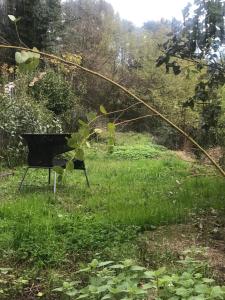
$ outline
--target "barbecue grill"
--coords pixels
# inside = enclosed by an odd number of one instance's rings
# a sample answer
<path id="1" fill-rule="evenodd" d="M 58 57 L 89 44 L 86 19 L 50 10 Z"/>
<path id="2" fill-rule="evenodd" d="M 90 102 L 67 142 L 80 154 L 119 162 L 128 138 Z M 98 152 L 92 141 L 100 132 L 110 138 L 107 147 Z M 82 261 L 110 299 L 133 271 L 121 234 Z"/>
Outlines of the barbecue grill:
<path id="1" fill-rule="evenodd" d="M 50 184 L 51 178 L 51 169 L 55 166 L 60 166 L 65 168 L 67 161 L 66 159 L 56 159 L 57 156 L 66 152 L 73 150 L 72 148 L 68 146 L 67 139 L 71 137 L 71 134 L 33 134 L 27 133 L 21 135 L 26 142 L 29 150 L 28 154 L 27 163 L 28 165 L 23 176 L 21 181 L 19 185 L 19 191 L 21 189 L 29 168 L 41 168 L 48 169 L 49 172 L 48 177 L 48 184 Z M 87 175 L 85 164 L 83 160 L 73 160 L 74 168 L 75 169 L 84 171 L 84 173 L 88 187 L 90 186 L 89 181 Z M 56 190 L 56 172 L 54 175 L 54 193 Z"/>

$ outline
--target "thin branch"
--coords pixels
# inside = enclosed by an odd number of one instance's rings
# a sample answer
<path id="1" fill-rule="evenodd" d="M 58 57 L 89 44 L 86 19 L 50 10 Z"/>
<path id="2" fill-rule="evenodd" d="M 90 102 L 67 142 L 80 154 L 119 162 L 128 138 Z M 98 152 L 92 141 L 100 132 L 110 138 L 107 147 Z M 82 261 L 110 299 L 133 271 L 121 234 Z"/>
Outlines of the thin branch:
<path id="1" fill-rule="evenodd" d="M 130 96 L 138 102 L 142 104 L 146 107 L 153 113 L 157 115 L 161 119 L 171 126 L 171 127 L 175 129 L 181 134 L 184 136 L 195 146 L 207 157 L 222 176 L 225 178 L 225 172 L 213 158 L 189 135 L 179 127 L 153 107 L 151 106 L 142 99 L 134 94 L 134 93 L 128 90 L 128 89 L 109 78 L 99 73 L 84 67 L 80 66 L 80 65 L 66 60 L 61 58 L 54 55 L 43 52 L 39 52 L 31 49 L 15 46 L 0 45 L 0 48 L 11 49 L 23 50 L 28 51 L 28 50 L 34 53 L 38 53 L 43 56 L 50 59 L 55 59 L 67 65 L 71 66 L 75 66 L 79 69 L 80 69 L 89 74 L 91 74 L 100 78 L 112 84 L 120 89 Z"/>
<path id="2" fill-rule="evenodd" d="M 133 107 L 141 103 L 136 103 L 134 104 L 133 104 L 124 109 L 116 110 L 117 111 L 108 112 L 105 114 L 96 116 L 95 118 L 88 123 L 88 125 L 90 125 L 98 119 L 103 117 L 111 115 L 117 113 L 121 112 L 123 113 Z"/>
<path id="3" fill-rule="evenodd" d="M 124 124 L 125 124 L 136 121 L 142 119 L 155 116 L 158 116 L 158 114 L 153 114 L 149 115 L 150 114 L 142 116 L 127 120 L 116 123 L 114 124 L 117 126 Z"/>

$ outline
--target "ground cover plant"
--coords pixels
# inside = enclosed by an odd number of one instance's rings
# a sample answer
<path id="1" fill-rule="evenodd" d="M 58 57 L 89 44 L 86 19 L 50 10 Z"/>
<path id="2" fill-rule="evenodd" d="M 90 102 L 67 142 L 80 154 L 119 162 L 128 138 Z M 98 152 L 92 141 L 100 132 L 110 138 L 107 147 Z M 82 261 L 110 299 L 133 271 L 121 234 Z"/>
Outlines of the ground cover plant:
<path id="1" fill-rule="evenodd" d="M 94 258 L 100 261 L 134 259 L 143 265 L 150 264 L 144 249 L 143 239 L 146 232 L 154 230 L 158 227 L 172 224 L 187 223 L 192 220 L 193 214 L 197 215 L 203 211 L 219 210 L 224 212 L 224 186 L 223 179 L 217 176 L 211 168 L 181 160 L 175 153 L 155 144 L 149 135 L 129 133 L 125 134 L 119 133 L 116 140 L 115 154 L 105 152 L 105 143 L 99 144 L 93 143 L 92 148 L 86 150 L 86 162 L 91 184 L 91 189 L 86 188 L 84 175 L 77 170 L 67 175 L 65 185 L 59 185 L 56 197 L 52 191 L 52 185 L 47 186 L 47 174 L 45 170 L 30 170 L 21 193 L 17 191 L 18 182 L 23 172 L 23 167 L 14 169 L 14 175 L 1 179 L 1 196 L 0 213 L 1 223 L 0 232 L 1 272 L 7 279 L 2 279 L 2 295 L 7 299 L 19 299 L 41 297 L 45 299 L 63 299 L 66 295 L 53 293 L 52 288 L 60 287 L 60 282 L 69 280 L 70 274 L 76 272 L 79 268 L 80 263 L 86 264 Z M 176 264 L 174 256 L 166 253 L 159 257 L 154 267 L 159 267 L 172 261 Z"/>

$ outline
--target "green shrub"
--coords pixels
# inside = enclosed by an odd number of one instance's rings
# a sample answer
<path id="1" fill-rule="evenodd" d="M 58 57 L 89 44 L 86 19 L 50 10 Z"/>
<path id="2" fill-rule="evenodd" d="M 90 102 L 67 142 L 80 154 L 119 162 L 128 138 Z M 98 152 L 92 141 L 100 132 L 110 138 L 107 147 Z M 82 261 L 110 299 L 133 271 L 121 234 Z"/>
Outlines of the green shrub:
<path id="1" fill-rule="evenodd" d="M 55 73 L 53 70 L 49 70 L 46 75 L 31 88 L 31 92 L 35 99 L 39 102 L 45 104 L 46 108 L 58 115 L 65 113 L 67 110 L 71 110 L 77 102 L 77 99 L 73 91 L 70 83 L 64 79 L 64 77 L 60 74 Z"/>
<path id="2" fill-rule="evenodd" d="M 161 157 L 163 152 L 163 151 L 167 150 L 164 147 L 155 145 L 148 146 L 148 145 L 139 145 L 135 146 L 115 146 L 113 151 L 109 156 L 110 158 L 119 159 L 127 159 L 131 160 L 144 159 L 154 158 Z"/>
<path id="3" fill-rule="evenodd" d="M 0 132 L 2 145 L 1 146 L 1 151 L 0 156 L 2 156 L 7 164 L 11 166 L 19 163 L 22 161 L 24 154 L 24 150 L 25 150 L 21 135 L 23 133 L 29 132 L 30 133 L 61 132 L 61 125 L 59 121 L 41 104 L 36 103 L 33 99 L 25 94 L 17 95 L 11 98 L 11 97 L 0 94 L 0 101 L 1 105 L 0 116 Z"/>

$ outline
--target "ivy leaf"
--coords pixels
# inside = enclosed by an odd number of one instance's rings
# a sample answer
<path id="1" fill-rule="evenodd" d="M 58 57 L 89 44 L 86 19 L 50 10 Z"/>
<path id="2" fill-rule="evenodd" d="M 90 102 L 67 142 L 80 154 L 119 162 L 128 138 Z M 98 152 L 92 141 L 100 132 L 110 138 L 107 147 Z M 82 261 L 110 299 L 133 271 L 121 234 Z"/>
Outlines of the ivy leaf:
<path id="1" fill-rule="evenodd" d="M 104 114 L 107 114 L 107 112 L 103 105 L 100 105 L 100 112 Z"/>

